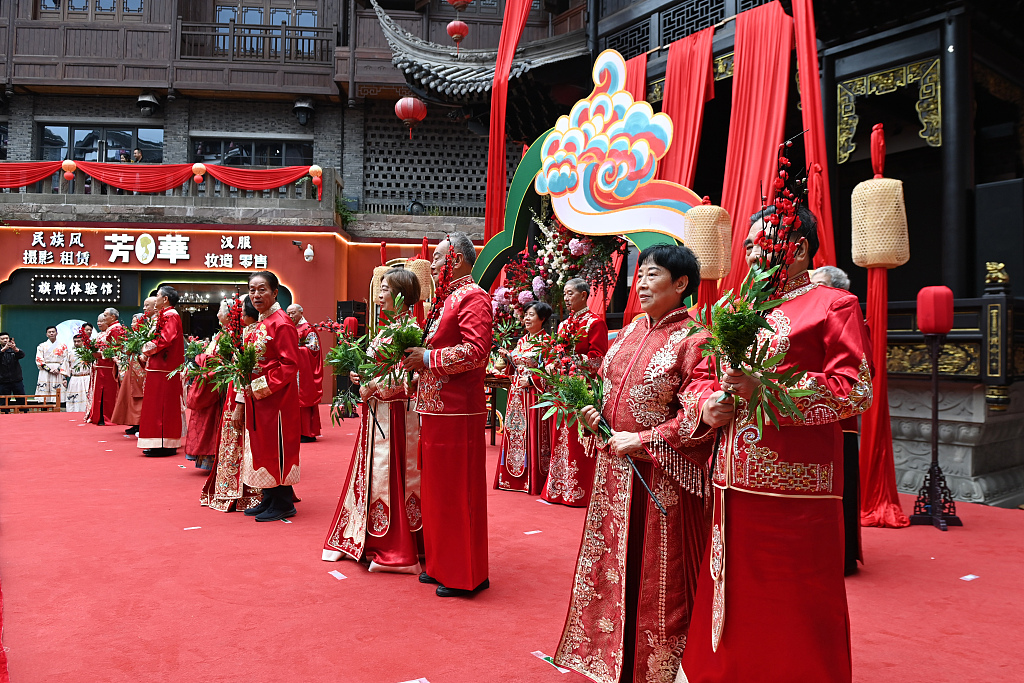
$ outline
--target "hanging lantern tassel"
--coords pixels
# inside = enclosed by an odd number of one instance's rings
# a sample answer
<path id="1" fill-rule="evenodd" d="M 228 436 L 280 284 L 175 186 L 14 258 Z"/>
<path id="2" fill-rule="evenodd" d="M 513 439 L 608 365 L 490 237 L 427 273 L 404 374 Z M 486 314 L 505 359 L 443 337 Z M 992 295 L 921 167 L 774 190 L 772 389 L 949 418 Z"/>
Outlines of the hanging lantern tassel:
<path id="1" fill-rule="evenodd" d="M 469 27 L 466 23 L 460 20 L 454 20 L 447 25 L 447 33 L 456 45 L 458 55 L 461 42 L 465 39 L 468 34 Z"/>
<path id="2" fill-rule="evenodd" d="M 905 264 L 910 258 L 909 242 L 903 185 L 899 180 L 883 177 L 885 148 L 883 124 L 875 124 L 870 137 L 874 178 L 859 183 L 852 192 L 852 259 L 857 265 L 868 269 L 867 318 L 872 340 L 872 350 L 874 369 L 873 392 L 876 399 L 862 418 L 860 457 L 860 521 L 861 525 L 896 528 L 907 526 L 909 522 L 901 507 L 896 486 L 890 417 L 887 396 L 887 323 L 888 309 L 887 270 Z"/>
<path id="3" fill-rule="evenodd" d="M 322 201 L 322 168 L 318 165 L 313 164 L 309 167 L 308 172 L 312 179 L 312 183 L 317 189 L 317 197 L 318 201 Z"/>
<path id="4" fill-rule="evenodd" d="M 720 206 L 712 205 L 708 197 L 704 197 L 702 204 L 692 208 L 685 213 L 684 243 L 697 257 L 700 267 L 701 281 L 698 293 L 698 306 L 702 307 L 715 302 L 718 298 L 718 280 L 728 275 L 731 269 L 731 223 L 729 213 Z"/>
<path id="5" fill-rule="evenodd" d="M 412 140 L 412 128 L 419 124 L 427 115 L 427 108 L 425 103 L 421 100 L 415 97 L 406 97 L 401 99 L 396 103 L 395 110 L 396 116 L 401 119 L 409 130 L 409 139 Z"/>

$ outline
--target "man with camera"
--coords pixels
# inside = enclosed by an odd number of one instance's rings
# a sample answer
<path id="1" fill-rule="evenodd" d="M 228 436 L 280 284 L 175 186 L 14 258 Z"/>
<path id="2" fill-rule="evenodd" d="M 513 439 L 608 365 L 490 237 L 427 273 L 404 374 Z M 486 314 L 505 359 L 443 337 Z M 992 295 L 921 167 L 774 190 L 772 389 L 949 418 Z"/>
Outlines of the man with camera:
<path id="1" fill-rule="evenodd" d="M 22 370 L 20 360 L 25 357 L 24 352 L 18 348 L 13 338 L 6 332 L 0 332 L 0 396 L 14 395 L 21 396 L 25 395 Z M 21 404 L 23 400 L 19 398 L 12 401 L 16 405 Z M 3 412 L 9 412 L 6 408 Z"/>

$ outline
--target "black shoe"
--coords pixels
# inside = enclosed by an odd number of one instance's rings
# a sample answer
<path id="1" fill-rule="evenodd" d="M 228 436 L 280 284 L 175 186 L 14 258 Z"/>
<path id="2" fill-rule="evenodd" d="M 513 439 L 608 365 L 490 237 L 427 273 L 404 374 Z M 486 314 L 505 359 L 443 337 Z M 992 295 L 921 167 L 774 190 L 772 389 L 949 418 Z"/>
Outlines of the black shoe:
<path id="1" fill-rule="evenodd" d="M 243 515 L 254 517 L 264 512 L 270 507 L 273 502 L 274 497 L 272 493 L 273 489 L 263 489 L 261 501 L 258 505 L 244 510 Z"/>
<path id="2" fill-rule="evenodd" d="M 470 590 L 452 588 L 441 585 L 438 586 L 435 592 L 438 597 L 469 597 L 482 590 L 489 588 L 489 579 L 486 579 L 474 589 Z"/>
<path id="3" fill-rule="evenodd" d="M 311 443 L 316 442 L 316 437 L 302 435 L 300 438 L 300 443 Z"/>
<path id="4" fill-rule="evenodd" d="M 437 580 L 430 576 L 424 571 L 419 575 L 419 582 L 426 584 L 440 584 Z"/>
<path id="5" fill-rule="evenodd" d="M 143 455 L 147 457 L 168 457 L 176 454 L 176 449 L 172 448 L 152 448 L 143 450 Z"/>
<path id="6" fill-rule="evenodd" d="M 131 428 L 125 430 L 125 434 L 129 436 L 136 435 L 137 435 L 139 430 L 139 426 L 136 425 L 136 426 L 129 427 Z"/>
<path id="7" fill-rule="evenodd" d="M 267 509 L 255 517 L 257 522 L 267 522 L 276 521 L 295 516 L 296 510 L 292 502 L 291 497 L 285 487 L 278 487 L 273 490 L 271 498 L 272 502 Z"/>

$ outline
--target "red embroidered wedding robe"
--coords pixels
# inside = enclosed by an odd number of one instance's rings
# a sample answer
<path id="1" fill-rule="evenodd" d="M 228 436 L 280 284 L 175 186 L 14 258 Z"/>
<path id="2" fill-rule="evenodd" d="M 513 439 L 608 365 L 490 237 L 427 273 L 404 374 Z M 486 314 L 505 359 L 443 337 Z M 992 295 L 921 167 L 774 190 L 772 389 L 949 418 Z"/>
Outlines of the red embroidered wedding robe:
<path id="1" fill-rule="evenodd" d="M 97 358 L 92 364 L 91 370 L 92 376 L 90 384 L 91 390 L 90 407 L 87 416 L 87 421 L 96 424 L 103 422 L 107 424 L 113 423 L 113 415 L 116 403 L 119 386 L 117 365 L 114 359 L 103 358 L 101 354 L 94 354 Z M 123 331 L 123 327 L 119 323 L 115 323 L 95 337 L 95 342 L 99 347 L 116 339 Z"/>
<path id="2" fill-rule="evenodd" d="M 242 468 L 244 453 L 244 427 L 238 429 L 231 420 L 236 404 L 236 395 L 233 386 L 229 384 L 224 400 L 219 404 L 222 414 L 217 456 L 215 458 L 201 494 L 200 504 L 222 512 L 231 512 L 235 510 L 245 510 L 260 504 L 262 496 L 261 490 L 244 484 L 242 480 Z M 243 334 L 248 331 L 248 326 Z"/>
<path id="3" fill-rule="evenodd" d="M 677 681 L 702 682 L 793 681 L 838 682 L 851 680 L 848 613 L 843 572 L 844 558 L 841 501 L 843 489 L 842 436 L 840 421 L 865 411 L 872 401 L 866 330 L 857 297 L 841 290 L 813 285 L 805 273 L 793 278 L 781 293 L 784 303 L 770 312 L 772 353 L 787 352 L 778 372 L 795 366 L 808 373 L 799 385 L 815 393 L 795 400 L 804 416 L 803 421 L 784 420 L 781 429 L 766 425 L 762 431 L 741 404 L 734 422 L 723 430 L 713 478 L 714 503 L 711 537 L 702 565 L 687 647 Z M 698 368 L 690 390 L 700 393 L 700 407 L 720 388 L 707 361 Z M 707 429 L 699 424 L 695 434 Z"/>
<path id="4" fill-rule="evenodd" d="M 419 574 L 420 570 L 416 532 L 421 531 L 420 471 L 417 458 L 420 433 L 419 420 L 412 404 L 412 394 L 407 384 L 391 385 L 378 381 L 376 392 L 363 403 L 359 430 L 345 485 L 322 552 L 322 560 L 338 561 L 344 554 L 357 561 L 367 558 L 370 571 L 388 571 Z M 388 338 L 386 327 L 371 342 L 368 355 L 372 355 L 381 342 Z"/>
<path id="5" fill-rule="evenodd" d="M 590 500 L 595 464 L 593 453 L 595 438 L 589 434 L 579 438 L 577 427 L 564 425 L 561 429 L 555 427 L 547 481 L 542 495 L 548 501 L 576 507 L 586 507 Z M 588 357 L 592 370 L 600 368 L 604 356 L 608 349 L 608 331 L 606 323 L 588 309 L 584 308 L 566 318 L 559 326 L 559 333 L 564 335 L 569 328 L 584 332 L 576 345 L 575 354 Z"/>
<path id="6" fill-rule="evenodd" d="M 194 460 L 198 468 L 210 470 L 218 451 L 223 409 L 223 395 L 215 389 L 210 382 L 196 378 L 187 389 L 186 406 L 189 410 L 187 433 L 184 450 L 188 460 Z M 204 352 L 196 356 L 195 361 L 199 367 L 205 367 L 209 359 L 217 355 L 218 332 L 213 337 Z"/>
<path id="7" fill-rule="evenodd" d="M 112 416 L 112 421 L 117 424 L 136 426 L 140 423 L 146 372 L 145 367 L 140 364 L 137 358 L 131 358 L 128 363 L 127 368 L 122 368 L 122 374 L 115 407 Z"/>
<path id="8" fill-rule="evenodd" d="M 446 587 L 471 590 L 488 578 L 485 433 L 486 407 L 484 391 L 485 370 L 492 342 L 492 312 L 490 295 L 467 276 L 454 281 L 439 316 L 426 333 L 425 345 L 429 352 L 428 366 L 420 373 L 417 392 L 417 411 L 421 416 L 422 461 L 421 466 L 422 509 L 426 572 Z"/>
<path id="9" fill-rule="evenodd" d="M 526 336 L 519 339 L 515 348 L 511 353 L 513 368 L 508 396 L 502 444 L 493 487 L 502 490 L 526 492 L 535 495 L 542 492 L 546 480 L 551 453 L 551 419 L 543 420 L 544 409 L 532 409 L 539 399 L 538 377 L 529 370 L 538 366 L 539 344 L 550 337 L 543 333 L 531 339 Z M 524 387 L 519 384 L 524 378 L 529 384 Z"/>
<path id="10" fill-rule="evenodd" d="M 254 488 L 268 488 L 299 483 L 300 474 L 299 455 L 300 442 L 298 389 L 296 379 L 299 365 L 298 356 L 298 335 L 295 325 L 276 301 L 269 311 L 260 315 L 260 320 L 248 327 L 243 339 L 245 344 L 254 344 L 259 354 L 259 361 L 250 386 L 253 396 L 245 398 L 245 420 L 243 482 Z"/>
<path id="11" fill-rule="evenodd" d="M 155 339 L 143 345 L 143 354 L 148 357 L 143 405 L 140 419 L 138 448 L 177 448 L 183 444 L 186 430 L 183 380 L 181 375 L 168 376 L 184 362 L 184 338 L 181 318 L 174 308 L 166 307 L 155 314 L 159 317 L 155 325 L 159 331 Z"/>
<path id="12" fill-rule="evenodd" d="M 298 385 L 300 406 L 301 436 L 314 437 L 320 436 L 321 428 L 319 405 L 323 395 L 323 360 L 319 337 L 312 324 L 302 318 L 297 326 L 299 342 L 299 362 Z"/>
<path id="13" fill-rule="evenodd" d="M 555 658 L 557 665 L 573 669 L 599 683 L 635 682 L 672 683 L 686 642 L 698 571 L 706 539 L 707 464 L 711 454 L 713 434 L 690 437 L 698 420 L 697 395 L 690 391 L 691 374 L 702 359 L 698 346 L 704 335 L 687 336 L 692 322 L 685 309 L 670 312 L 652 327 L 645 315 L 622 331 L 603 360 L 604 403 L 602 413 L 614 431 L 638 432 L 645 451 L 632 454 L 642 474 L 669 514 L 662 515 L 625 460 L 609 452 L 606 446 L 598 447 L 593 492 L 588 509 L 567 618 Z"/>

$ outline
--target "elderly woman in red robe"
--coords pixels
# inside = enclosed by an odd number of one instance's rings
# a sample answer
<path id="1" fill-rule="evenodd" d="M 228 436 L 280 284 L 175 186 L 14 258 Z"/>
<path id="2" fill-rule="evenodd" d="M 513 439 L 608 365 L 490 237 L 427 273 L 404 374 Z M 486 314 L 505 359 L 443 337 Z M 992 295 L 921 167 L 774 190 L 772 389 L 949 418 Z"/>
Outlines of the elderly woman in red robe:
<path id="1" fill-rule="evenodd" d="M 604 391 L 601 413 L 589 406 L 582 416 L 593 429 L 603 415 L 614 435 L 598 448 L 593 491 L 588 508 L 566 624 L 554 659 L 558 665 L 572 669 L 600 683 L 671 683 L 676 674 L 686 641 L 699 564 L 706 540 L 707 463 L 712 450 L 712 434 L 690 438 L 697 421 L 696 397 L 688 388 L 694 369 L 700 362 L 703 333 L 690 336 L 692 322 L 683 302 L 699 288 L 699 267 L 694 254 L 684 247 L 661 245 L 641 251 L 636 285 L 645 315 L 622 331 L 604 359 L 602 371 Z M 631 455 L 641 475 L 668 513 L 663 516 L 625 459 Z"/>
<path id="2" fill-rule="evenodd" d="M 551 338 L 542 328 L 553 312 L 545 302 L 534 302 L 527 307 L 523 315 L 523 324 L 527 332 L 517 343 L 511 354 L 513 371 L 508 396 L 503 438 L 493 488 L 501 490 L 527 492 L 533 495 L 540 494 L 546 481 L 551 453 L 551 420 L 543 420 L 543 410 L 533 410 L 540 392 L 539 377 L 529 370 L 538 366 L 542 345 Z"/>
<path id="3" fill-rule="evenodd" d="M 418 465 L 419 419 L 412 402 L 414 394 L 403 371 L 403 381 L 399 384 L 385 377 L 371 378 L 360 386 L 360 396 L 364 403 L 355 449 L 344 488 L 322 552 L 322 560 L 337 561 L 347 556 L 356 561 L 367 561 L 371 572 L 421 573 L 417 537 L 422 527 L 420 499 L 420 470 Z M 419 280 L 410 270 L 395 268 L 386 272 L 381 281 L 378 303 L 383 311 L 395 311 L 395 297 L 400 294 L 406 302 L 418 302 L 420 294 Z M 389 337 L 389 327 L 383 327 L 369 345 L 369 356 Z M 402 310 L 397 312 L 399 320 L 406 322 L 410 313 L 410 305 L 404 304 Z M 351 380 L 360 385 L 360 377 L 352 372 Z"/>
<path id="4" fill-rule="evenodd" d="M 257 367 L 248 386 L 237 388 L 236 405 L 232 418 L 237 428 L 244 423 L 243 482 L 251 487 L 263 489 L 261 504 L 245 512 L 260 522 L 277 521 L 295 515 L 293 485 L 299 481 L 300 473 L 299 459 L 300 437 L 297 377 L 298 367 L 298 334 L 294 324 L 277 301 L 279 282 L 277 276 L 268 271 L 257 271 L 249 277 L 249 298 L 259 314 L 259 320 L 247 329 L 242 343 L 255 349 L 257 356 Z"/>
<path id="5" fill-rule="evenodd" d="M 812 284 L 806 270 L 818 247 L 815 217 L 803 207 L 797 210 L 802 222 L 788 237 L 796 247 L 787 282 L 774 295 L 784 301 L 766 316 L 773 332 L 761 331 L 761 339 L 771 342 L 771 355 L 786 352 L 775 372 L 797 368 L 806 373 L 797 386 L 813 393 L 794 399 L 804 418 L 783 418 L 781 426 L 760 428 L 746 407 L 756 382 L 736 369 L 726 368 L 720 385 L 706 360 L 696 371 L 691 390 L 699 392 L 696 407 L 701 417 L 693 433 L 724 427 L 714 470 L 711 539 L 702 567 L 687 648 L 677 682 L 800 681 L 847 682 L 852 679 L 848 611 L 845 589 L 842 517 L 843 471 L 842 420 L 858 415 L 871 405 L 872 395 L 867 332 L 857 298 L 844 291 Z M 762 228 L 761 215 L 756 213 L 746 242 L 748 266 L 759 262 L 762 248 L 755 243 Z"/>
<path id="6" fill-rule="evenodd" d="M 221 425 L 217 453 L 201 494 L 200 504 L 221 512 L 231 512 L 235 510 L 248 510 L 256 507 L 261 502 L 262 492 L 249 486 L 242 481 L 242 471 L 244 436 L 244 427 L 239 427 L 232 419 L 236 404 L 236 394 L 233 385 L 229 383 L 225 396 L 219 407 L 222 413 Z M 251 326 L 257 322 L 259 313 L 244 294 L 242 299 L 229 307 L 228 319 L 222 322 L 223 334 L 232 334 L 234 338 L 243 339 Z"/>
<path id="7" fill-rule="evenodd" d="M 596 441 L 592 435 L 580 436 L 576 426 L 564 425 L 554 430 L 552 449 L 547 481 L 543 493 L 543 498 L 550 502 L 576 507 L 586 507 L 589 503 L 594 475 L 595 460 L 593 450 Z M 608 330 L 605 322 L 588 309 L 589 284 L 581 278 L 573 278 L 567 282 L 564 288 L 564 304 L 571 314 L 559 324 L 558 333 L 563 336 L 579 336 L 574 353 L 585 358 L 595 372 L 600 367 L 608 347 Z"/>
<path id="8" fill-rule="evenodd" d="M 113 416 L 119 388 L 118 370 L 115 360 L 111 358 L 105 358 L 98 352 L 94 354 L 95 360 L 92 365 L 92 374 L 90 408 L 86 417 L 87 421 L 99 425 L 113 423 Z M 100 333 L 95 340 L 97 346 L 104 346 L 116 340 L 123 332 L 123 328 L 119 322 L 117 309 L 107 308 L 98 317 L 97 322 Z"/>

